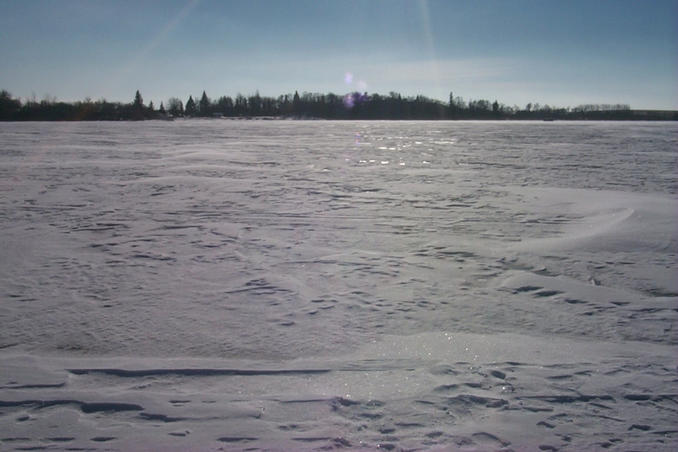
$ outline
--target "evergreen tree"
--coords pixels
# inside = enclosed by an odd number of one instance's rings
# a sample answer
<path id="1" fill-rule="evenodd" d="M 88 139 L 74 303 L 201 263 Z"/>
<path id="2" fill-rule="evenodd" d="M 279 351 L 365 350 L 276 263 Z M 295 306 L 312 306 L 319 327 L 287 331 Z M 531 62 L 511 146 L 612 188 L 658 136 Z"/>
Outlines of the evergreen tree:
<path id="1" fill-rule="evenodd" d="M 233 116 L 234 112 L 233 100 L 229 97 L 223 96 L 218 99 L 216 109 L 217 107 L 217 112 L 224 116 Z"/>
<path id="2" fill-rule="evenodd" d="M 163 102 L 161 100 L 161 104 L 159 109 L 159 113 L 163 115 L 167 114 L 166 113 L 166 111 L 165 111 Z"/>
<path id="3" fill-rule="evenodd" d="M 258 90 L 257 90 L 255 95 L 248 98 L 248 102 L 249 112 L 251 116 L 257 116 L 261 114 L 262 106 L 262 100 Z"/>
<path id="4" fill-rule="evenodd" d="M 301 103 L 299 95 L 297 91 L 296 90 L 293 97 L 292 107 L 293 113 L 298 116 L 301 112 Z"/>
<path id="5" fill-rule="evenodd" d="M 139 91 L 140 90 L 136 90 L 135 96 L 132 107 L 132 119 L 139 120 L 143 119 L 144 113 L 143 99 Z"/>
<path id="6" fill-rule="evenodd" d="M 203 91 L 202 96 L 199 102 L 199 115 L 205 117 L 205 116 L 209 116 L 210 112 L 210 102 L 207 96 L 205 91 Z M 188 109 L 188 105 L 187 103 L 187 107 Z"/>
<path id="7" fill-rule="evenodd" d="M 150 101 L 148 109 L 150 112 L 154 112 L 154 106 L 153 101 Z"/>
<path id="8" fill-rule="evenodd" d="M 237 116 L 243 116 L 247 114 L 247 100 L 242 94 L 238 93 L 235 100 L 234 111 Z"/>
<path id="9" fill-rule="evenodd" d="M 185 114 L 188 116 L 195 116 L 197 112 L 196 109 L 196 105 L 191 95 L 185 105 Z"/>
<path id="10" fill-rule="evenodd" d="M 135 96 L 133 104 L 135 108 L 139 108 L 143 107 L 143 99 L 139 91 L 140 90 L 137 90 Z"/>
<path id="11" fill-rule="evenodd" d="M 3 89 L 0 93 L 0 120 L 9 120 L 13 118 L 15 114 L 19 111 L 21 107 L 21 103 L 18 99 L 14 99 L 10 93 Z"/>

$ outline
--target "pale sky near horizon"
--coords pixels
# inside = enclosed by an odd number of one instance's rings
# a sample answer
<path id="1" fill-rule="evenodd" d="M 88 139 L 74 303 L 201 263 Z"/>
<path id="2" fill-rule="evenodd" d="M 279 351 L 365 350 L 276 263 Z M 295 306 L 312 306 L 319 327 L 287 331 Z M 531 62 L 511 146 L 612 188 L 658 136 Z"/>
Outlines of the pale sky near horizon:
<path id="1" fill-rule="evenodd" d="M 343 94 L 354 90 L 388 94 L 391 90 L 406 95 L 420 94 L 446 101 L 451 91 L 465 99 L 485 99 L 522 107 L 529 102 L 572 107 L 584 103 L 627 103 L 638 109 L 678 109 L 678 0 L 540 0 L 482 1 L 433 0 L 252 0 L 234 1 L 206 0 L 28 0 L 22 1 L 0 0 L 0 88 L 23 98 L 51 96 L 68 101 L 90 98 L 129 102 L 138 88 L 147 102 L 153 100 L 156 105 L 174 95 L 184 100 L 205 90 L 210 98 L 258 92 L 271 96 L 302 91 Z"/>

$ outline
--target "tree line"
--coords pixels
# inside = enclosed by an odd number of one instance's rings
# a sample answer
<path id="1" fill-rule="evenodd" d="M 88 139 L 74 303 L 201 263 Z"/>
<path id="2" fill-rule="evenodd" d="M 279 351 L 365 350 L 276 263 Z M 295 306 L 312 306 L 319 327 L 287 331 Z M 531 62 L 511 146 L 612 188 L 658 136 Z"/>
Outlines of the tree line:
<path id="1" fill-rule="evenodd" d="M 233 98 L 225 95 L 211 100 L 204 90 L 199 99 L 189 96 L 185 103 L 175 96 L 157 106 L 151 101 L 146 105 L 141 94 L 138 90 L 130 103 L 110 102 L 103 99 L 94 102 L 88 98 L 82 101 L 68 103 L 47 97 L 40 101 L 15 99 L 9 92 L 3 89 L 0 93 L 0 121 L 20 121 L 35 120 L 39 121 L 116 120 L 136 120 L 186 118 L 200 117 L 253 118 L 259 117 L 313 119 L 381 119 L 404 120 L 464 119 L 589 120 L 678 120 L 678 111 L 632 110 L 628 104 L 590 104 L 565 108 L 529 103 L 523 107 L 511 106 L 482 99 L 465 100 L 451 93 L 447 103 L 421 95 L 404 97 L 394 91 L 387 95 L 354 92 L 343 95 L 297 92 L 276 97 L 261 96 L 258 92 L 248 96 L 239 94 Z"/>

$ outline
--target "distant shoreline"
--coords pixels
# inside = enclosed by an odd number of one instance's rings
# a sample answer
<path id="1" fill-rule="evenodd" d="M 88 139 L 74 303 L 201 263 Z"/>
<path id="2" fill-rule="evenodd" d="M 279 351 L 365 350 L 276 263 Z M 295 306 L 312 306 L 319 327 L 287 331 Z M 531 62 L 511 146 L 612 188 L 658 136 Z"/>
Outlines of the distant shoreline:
<path id="1" fill-rule="evenodd" d="M 285 117 L 281 116 L 271 117 L 250 116 L 232 117 L 189 117 L 167 118 L 147 118 L 139 120 L 131 119 L 0 119 L 0 123 L 52 122 L 133 122 L 160 121 L 171 122 L 175 120 L 182 121 L 196 120 L 207 121 L 321 121 L 356 121 L 360 122 L 379 121 L 400 121 L 404 122 L 413 121 L 419 121 L 424 122 L 429 121 L 452 122 L 477 121 L 496 122 L 500 121 L 507 122 L 596 122 L 600 121 L 611 122 L 669 122 L 678 121 L 678 111 L 671 111 L 667 118 L 662 115 L 635 116 L 628 118 L 570 118 L 550 119 L 528 118 L 450 118 L 334 118 L 312 117 Z"/>
<path id="2" fill-rule="evenodd" d="M 61 102 L 48 98 L 41 101 L 27 100 L 23 102 L 5 90 L 0 90 L 0 121 L 116 121 L 171 120 L 178 118 L 284 120 L 304 119 L 345 120 L 523 120 L 546 121 L 571 120 L 600 121 L 678 121 L 678 110 L 660 110 L 632 109 L 626 104 L 587 104 L 566 108 L 528 103 L 523 108 L 482 99 L 472 99 L 466 100 L 451 93 L 448 103 L 421 95 L 404 97 L 394 91 L 387 95 L 354 92 L 343 95 L 311 93 L 298 93 L 269 97 L 254 94 L 247 97 L 239 94 L 234 98 L 222 96 L 212 101 L 204 91 L 197 102 L 191 95 L 185 103 L 175 97 L 168 99 L 166 107 L 162 101 L 158 107 L 151 102 L 145 104 L 138 90 L 131 103 L 110 102 L 103 99 L 96 101 Z"/>

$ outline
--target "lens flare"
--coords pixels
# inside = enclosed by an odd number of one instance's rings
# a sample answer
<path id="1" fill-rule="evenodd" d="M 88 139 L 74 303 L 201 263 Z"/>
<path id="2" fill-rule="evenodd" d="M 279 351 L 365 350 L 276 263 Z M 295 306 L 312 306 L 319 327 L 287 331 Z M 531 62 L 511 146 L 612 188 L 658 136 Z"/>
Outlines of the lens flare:
<path id="1" fill-rule="evenodd" d="M 355 103 L 355 102 L 354 98 L 352 94 L 346 94 L 343 99 L 343 103 L 345 107 L 345 108 L 350 109 L 354 107 Z"/>

